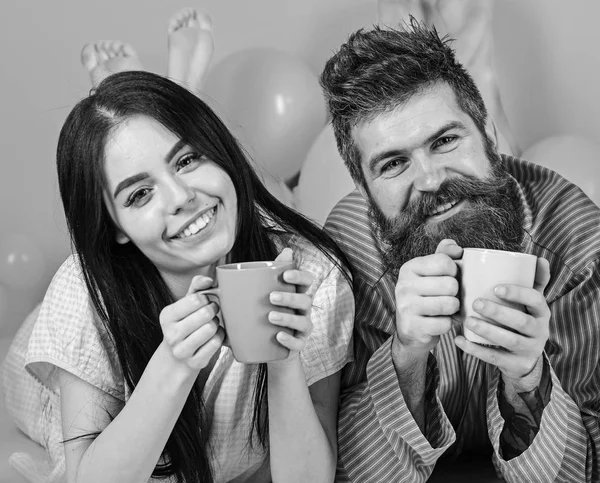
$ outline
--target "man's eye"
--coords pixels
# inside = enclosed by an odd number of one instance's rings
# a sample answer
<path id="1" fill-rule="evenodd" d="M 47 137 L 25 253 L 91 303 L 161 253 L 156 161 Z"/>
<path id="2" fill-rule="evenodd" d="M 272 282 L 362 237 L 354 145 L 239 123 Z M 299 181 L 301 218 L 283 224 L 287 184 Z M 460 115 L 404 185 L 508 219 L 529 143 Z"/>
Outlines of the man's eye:
<path id="1" fill-rule="evenodd" d="M 384 164 L 381 168 L 381 173 L 385 173 L 391 171 L 396 170 L 402 165 L 402 161 L 399 159 L 392 159 Z"/>
<path id="2" fill-rule="evenodd" d="M 435 149 L 435 148 L 447 145 L 456 141 L 457 137 L 455 136 L 446 136 L 439 138 L 434 142 L 432 147 Z"/>

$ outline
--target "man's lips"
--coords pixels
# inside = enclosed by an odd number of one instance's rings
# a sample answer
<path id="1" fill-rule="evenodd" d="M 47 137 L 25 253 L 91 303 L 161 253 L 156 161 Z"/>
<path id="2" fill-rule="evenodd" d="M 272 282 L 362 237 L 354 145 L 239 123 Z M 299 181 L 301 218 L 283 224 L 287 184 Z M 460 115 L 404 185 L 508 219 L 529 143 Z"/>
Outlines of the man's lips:
<path id="1" fill-rule="evenodd" d="M 465 200 L 457 200 L 437 207 L 427 216 L 427 220 L 434 221 L 441 221 L 448 218 L 452 216 L 462 209 L 465 203 Z"/>

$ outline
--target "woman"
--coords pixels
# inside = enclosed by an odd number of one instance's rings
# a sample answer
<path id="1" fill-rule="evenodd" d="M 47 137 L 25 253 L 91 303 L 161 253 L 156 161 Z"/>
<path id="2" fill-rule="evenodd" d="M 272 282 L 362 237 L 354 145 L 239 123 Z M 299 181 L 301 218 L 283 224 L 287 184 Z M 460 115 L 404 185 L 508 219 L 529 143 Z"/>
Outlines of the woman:
<path id="1" fill-rule="evenodd" d="M 60 135 L 57 153 L 59 187 L 76 256 L 67 259 L 51 283 L 29 342 L 27 369 L 50 390 L 47 435 L 49 449 L 59 469 L 64 448 L 67 481 L 91 483 L 95 481 L 142 482 L 152 477 L 171 476 L 174 481 L 333 481 L 336 461 L 336 426 L 339 371 L 347 361 L 354 306 L 343 255 L 327 235 L 303 217 L 280 203 L 263 187 L 236 142 L 215 114 L 197 97 L 171 81 L 147 72 L 124 72 L 108 77 L 69 114 Z M 295 316 L 271 311 L 271 323 L 295 330 L 293 337 L 280 332 L 276 339 L 291 351 L 287 359 L 254 366 L 237 363 L 223 343 L 223 331 L 217 323 L 218 306 L 195 292 L 212 286 L 216 265 L 226 262 L 275 259 L 294 259 L 297 269 L 285 272 L 284 281 L 297 285 L 297 293 L 271 298 L 272 304 L 295 309 Z M 56 429 L 60 415 L 62 431 Z"/>

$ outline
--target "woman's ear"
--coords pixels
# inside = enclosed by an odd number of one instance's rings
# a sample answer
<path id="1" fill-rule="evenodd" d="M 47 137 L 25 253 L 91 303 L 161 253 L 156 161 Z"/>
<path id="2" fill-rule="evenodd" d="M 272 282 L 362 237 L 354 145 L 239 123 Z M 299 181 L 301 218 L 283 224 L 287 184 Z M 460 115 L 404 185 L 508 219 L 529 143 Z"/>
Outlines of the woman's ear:
<path id="1" fill-rule="evenodd" d="M 117 230 L 116 238 L 116 242 L 119 244 L 125 244 L 129 242 L 130 242 L 130 240 L 128 236 L 124 234 L 121 230 Z"/>

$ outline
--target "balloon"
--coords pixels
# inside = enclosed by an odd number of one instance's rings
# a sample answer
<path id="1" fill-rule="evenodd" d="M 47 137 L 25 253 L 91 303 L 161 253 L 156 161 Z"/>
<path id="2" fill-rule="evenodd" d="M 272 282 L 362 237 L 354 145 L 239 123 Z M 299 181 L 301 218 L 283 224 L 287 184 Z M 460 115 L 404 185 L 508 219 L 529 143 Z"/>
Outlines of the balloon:
<path id="1" fill-rule="evenodd" d="M 522 158 L 551 169 L 578 186 L 600 207 L 600 145 L 580 136 L 568 135 L 563 135 L 546 138 L 531 146 L 522 154 Z"/>
<path id="2" fill-rule="evenodd" d="M 280 179 L 278 179 L 266 172 L 258 173 L 265 186 L 273 196 L 274 196 L 280 201 L 289 207 L 294 209 L 294 203 L 293 194 L 289 187 Z"/>
<path id="3" fill-rule="evenodd" d="M 8 234 L 0 237 L 0 282 L 10 287 L 23 288 L 29 288 L 35 286 L 41 279 L 44 273 L 44 262 L 42 254 L 40 250 L 35 243 L 25 236 L 20 234 Z"/>
<path id="4" fill-rule="evenodd" d="M 301 163 L 314 139 L 325 124 L 326 106 L 317 78 L 303 61 L 290 54 L 267 48 L 257 48 L 237 52 L 225 58 L 209 72 L 203 93 L 209 97 L 205 100 L 223 117 L 224 121 L 258 165 L 275 177 L 288 181 L 298 173 Z"/>
<path id="5" fill-rule="evenodd" d="M 339 200 L 355 188 L 354 182 L 350 176 L 338 151 L 332 127 L 329 123 L 321 132 L 310 149 L 308 154 L 302 165 L 299 180 L 294 192 L 295 205 L 297 210 L 323 225 L 331 210 Z"/>
<path id="6" fill-rule="evenodd" d="M 1 327 L 3 325 L 3 321 L 5 317 L 8 312 L 8 294 L 6 288 L 1 285 L 0 286 L 0 325 Z"/>

